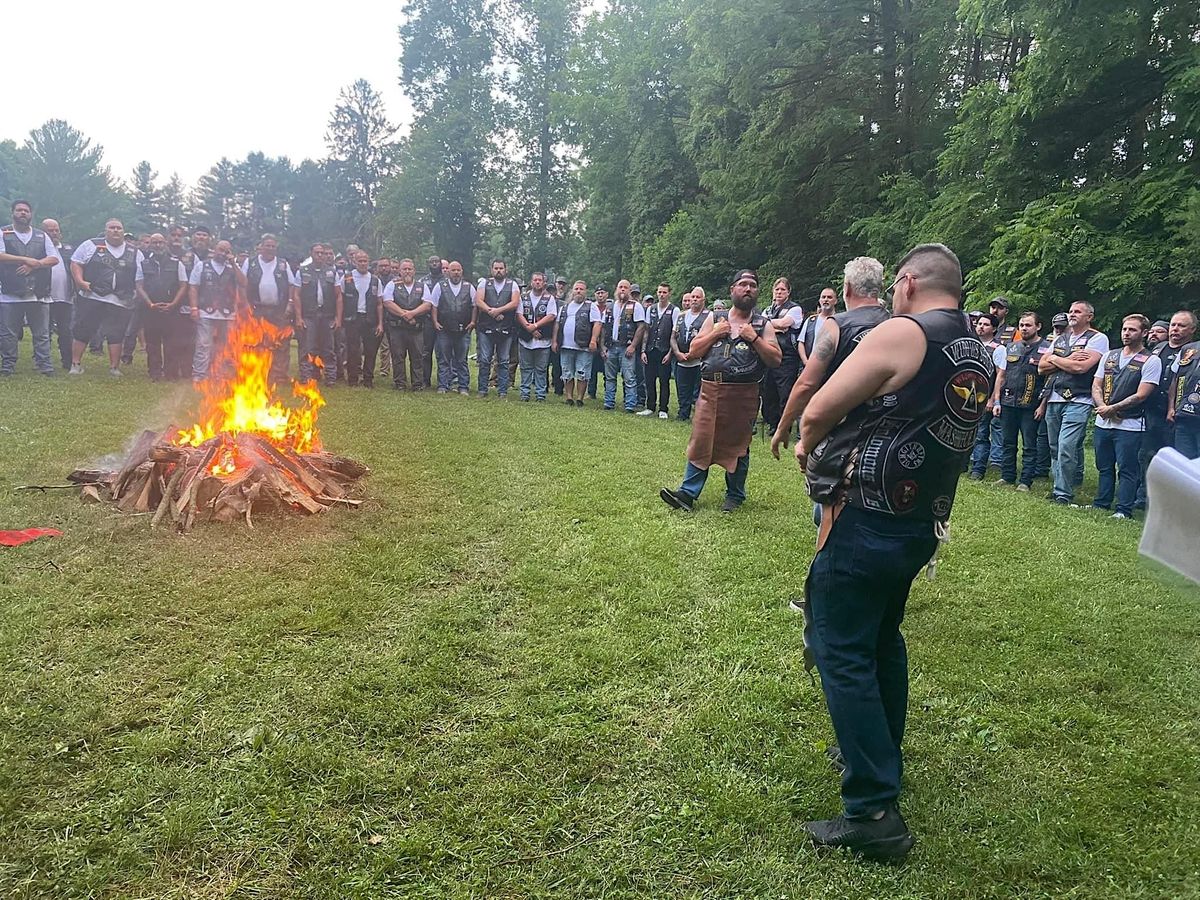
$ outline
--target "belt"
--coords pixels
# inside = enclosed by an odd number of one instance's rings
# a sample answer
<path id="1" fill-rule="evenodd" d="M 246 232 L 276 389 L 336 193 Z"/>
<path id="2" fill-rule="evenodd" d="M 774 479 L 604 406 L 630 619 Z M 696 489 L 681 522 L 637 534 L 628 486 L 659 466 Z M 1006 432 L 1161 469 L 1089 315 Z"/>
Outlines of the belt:
<path id="1" fill-rule="evenodd" d="M 759 383 L 761 380 L 761 376 L 744 375 L 727 375 L 717 372 L 718 373 L 701 374 L 701 381 L 719 384 L 744 384 Z"/>

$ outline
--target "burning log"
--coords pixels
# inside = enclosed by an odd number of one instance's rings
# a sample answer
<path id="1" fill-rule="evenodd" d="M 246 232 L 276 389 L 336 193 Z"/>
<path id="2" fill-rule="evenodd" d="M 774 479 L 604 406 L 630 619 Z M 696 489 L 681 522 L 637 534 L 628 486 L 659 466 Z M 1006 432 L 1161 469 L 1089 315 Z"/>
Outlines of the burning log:
<path id="1" fill-rule="evenodd" d="M 167 442 L 167 433 L 143 432 L 118 472 L 79 468 L 68 475 L 68 481 L 80 488 L 84 501 L 110 500 L 122 511 L 152 513 L 151 527 L 157 527 L 169 516 L 178 531 L 188 532 L 197 520 L 228 523 L 243 519 L 252 528 L 252 518 L 278 512 L 310 516 L 336 506 L 357 508 L 362 501 L 348 497 L 357 481 L 370 471 L 358 461 L 325 452 L 300 453 L 253 434 L 220 435 L 195 446 L 179 446 Z"/>

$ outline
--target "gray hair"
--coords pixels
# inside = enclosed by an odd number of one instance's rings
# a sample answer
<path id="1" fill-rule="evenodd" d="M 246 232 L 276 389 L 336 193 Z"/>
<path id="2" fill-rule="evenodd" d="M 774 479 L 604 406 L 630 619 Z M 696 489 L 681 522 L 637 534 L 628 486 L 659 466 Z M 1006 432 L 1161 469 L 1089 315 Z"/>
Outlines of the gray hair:
<path id="1" fill-rule="evenodd" d="M 879 297 L 883 288 L 883 273 L 884 269 L 882 263 L 872 257 L 857 257 L 846 264 L 844 271 L 844 279 L 852 294 L 859 297 Z"/>
<path id="2" fill-rule="evenodd" d="M 259 242 L 260 244 L 268 240 L 274 240 L 278 245 L 279 241 L 278 238 L 275 234 L 269 233 L 265 233 L 260 237 Z"/>

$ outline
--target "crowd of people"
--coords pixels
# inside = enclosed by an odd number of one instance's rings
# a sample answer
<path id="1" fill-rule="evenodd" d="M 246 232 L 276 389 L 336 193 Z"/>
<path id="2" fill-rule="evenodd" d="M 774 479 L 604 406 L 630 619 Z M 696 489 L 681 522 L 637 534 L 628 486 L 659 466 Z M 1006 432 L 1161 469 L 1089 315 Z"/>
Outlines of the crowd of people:
<path id="1" fill-rule="evenodd" d="M 271 375 L 279 382 L 290 377 L 294 336 L 298 377 L 371 388 L 377 373 L 399 390 L 507 396 L 511 387 L 523 401 L 544 402 L 552 391 L 571 407 L 597 400 L 609 411 L 619 406 L 628 414 L 690 421 L 704 380 L 703 353 L 693 348 L 701 332 L 732 313 L 698 287 L 685 291 L 678 306 L 667 282 L 644 294 L 638 285 L 621 279 L 610 296 L 607 286 L 533 272 L 523 284 L 496 258 L 487 277 L 468 282 L 462 262 L 431 256 L 419 277 L 413 259 L 375 258 L 352 244 L 342 253 L 320 242 L 295 266 L 278 256 L 278 238 L 263 234 L 252 253 L 240 252 L 202 227 L 170 227 L 165 234 L 128 235 L 119 219 L 109 219 L 103 235 L 70 245 L 53 218 L 35 228 L 31 203 L 16 200 L 0 257 L 0 375 L 12 374 L 23 329 L 31 333 L 33 364 L 40 373 L 55 374 L 50 341 L 56 336 L 62 369 L 82 374 L 86 350 L 107 347 L 109 372 L 118 378 L 142 342 L 151 380 L 206 380 L 239 308 L 272 323 L 285 335 L 276 348 Z M 998 484 L 1029 492 L 1036 478 L 1052 479 L 1051 501 L 1072 506 L 1083 474 L 1085 427 L 1095 417 L 1093 445 L 1100 486 L 1092 505 L 1127 519 L 1147 502 L 1142 474 L 1155 451 L 1170 445 L 1193 459 L 1200 455 L 1200 357 L 1195 314 L 1181 309 L 1168 323 L 1133 314 L 1123 319 L 1119 349 L 1091 325 L 1094 309 L 1084 300 L 1053 316 L 1048 334 L 1037 310 L 1012 315 L 1008 300 L 996 296 L 986 311 L 969 312 L 971 328 L 993 355 L 996 374 L 981 402 L 988 411 L 972 437 L 968 477 L 979 481 L 994 467 Z M 752 417 L 766 424 L 777 456 L 816 390 L 842 362 L 820 348 L 851 347 L 888 316 L 880 263 L 863 257 L 848 264 L 840 314 L 835 288 L 823 288 L 807 315 L 786 278 L 777 278 L 761 311 L 782 359 L 756 376 Z M 730 506 L 744 500 L 744 472 L 730 487 Z"/>

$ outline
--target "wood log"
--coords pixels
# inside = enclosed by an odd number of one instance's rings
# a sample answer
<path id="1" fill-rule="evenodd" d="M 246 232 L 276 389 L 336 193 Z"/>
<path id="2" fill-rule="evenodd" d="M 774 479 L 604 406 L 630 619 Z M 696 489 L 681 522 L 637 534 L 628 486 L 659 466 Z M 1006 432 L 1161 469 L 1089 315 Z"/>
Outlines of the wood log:
<path id="1" fill-rule="evenodd" d="M 193 454 L 193 459 L 189 459 L 188 466 L 189 471 L 181 483 L 179 496 L 173 503 L 172 511 L 174 520 L 181 522 L 185 517 L 185 511 L 192 503 L 198 479 L 207 475 L 219 447 L 219 441 L 206 442 L 206 449 L 197 454 Z"/>
<path id="2" fill-rule="evenodd" d="M 158 442 L 159 434 L 145 429 L 137 438 L 121 469 L 114 480 L 113 496 L 122 496 L 125 492 L 125 483 L 141 465 L 149 459 L 149 452 Z"/>
<path id="3" fill-rule="evenodd" d="M 176 464 L 163 491 L 162 496 L 151 522 L 151 528 L 157 527 L 169 509 L 171 501 L 186 471 L 183 466 Z"/>
<path id="4" fill-rule="evenodd" d="M 89 484 L 100 484 L 111 485 L 114 481 L 116 477 L 116 473 L 111 471 L 95 470 L 91 469 L 76 469 L 67 476 L 67 481 L 80 485 Z"/>
<path id="5" fill-rule="evenodd" d="M 325 451 L 312 451 L 303 455 L 313 465 L 339 473 L 347 479 L 352 481 L 363 477 L 370 472 L 369 468 L 363 464 L 355 460 L 329 453 Z"/>
<path id="6" fill-rule="evenodd" d="M 179 462 L 185 460 L 189 454 L 188 448 L 159 444 L 152 448 L 149 453 L 149 458 L 156 462 Z"/>
<path id="7" fill-rule="evenodd" d="M 265 440 L 255 435 L 242 435 L 239 439 L 239 444 L 243 446 L 249 444 L 264 458 L 284 470 L 303 486 L 312 495 L 324 492 L 325 484 L 309 466 L 303 465 L 294 454 L 282 452 Z"/>

